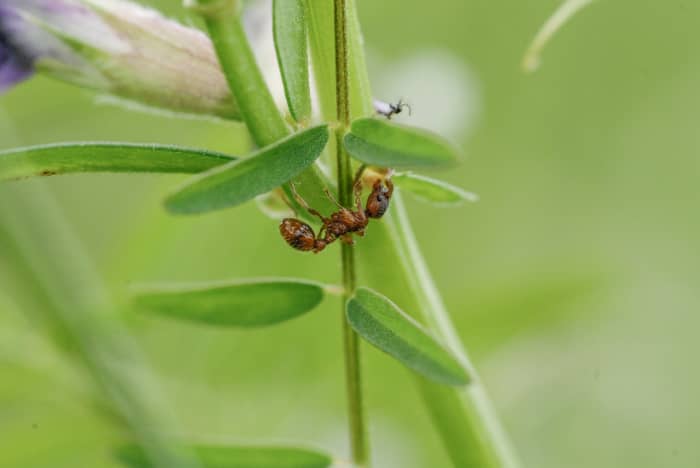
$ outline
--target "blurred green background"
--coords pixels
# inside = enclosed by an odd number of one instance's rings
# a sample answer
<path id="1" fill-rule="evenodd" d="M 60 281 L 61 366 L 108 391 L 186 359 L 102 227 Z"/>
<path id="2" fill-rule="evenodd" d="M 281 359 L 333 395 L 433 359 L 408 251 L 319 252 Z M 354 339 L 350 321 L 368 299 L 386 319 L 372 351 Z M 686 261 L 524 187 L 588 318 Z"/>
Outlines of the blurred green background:
<path id="1" fill-rule="evenodd" d="M 542 68 L 533 75 L 523 75 L 518 66 L 528 42 L 559 1 L 497 2 L 487 0 L 359 1 L 375 89 L 384 99 L 414 101 L 414 118 L 434 122 L 447 115 L 465 117 L 448 131 L 464 146 L 468 159 L 454 172 L 437 175 L 480 194 L 480 203 L 458 208 L 435 208 L 411 200 L 411 217 L 430 267 L 466 345 L 479 368 L 526 467 L 700 467 L 698 339 L 700 300 L 699 236 L 700 116 L 700 2 L 670 0 L 663 2 L 603 1 L 593 4 L 567 25 L 545 51 Z M 298 441 L 346 454 L 345 405 L 337 299 L 329 299 L 314 313 L 274 328 L 246 332 L 224 331 L 138 317 L 125 311 L 129 327 L 157 375 L 184 436 L 197 440 L 227 442 Z M 337 282 L 339 259 L 335 248 L 317 257 L 292 251 L 279 239 L 276 224 L 259 213 L 254 204 L 198 218 L 175 218 L 165 215 L 159 201 L 179 177 L 85 175 L 21 182 L 5 187 L 3 203 L 12 203 L 12 190 L 42 185 L 52 194 L 120 305 L 130 283 L 149 280 L 192 280 L 291 275 Z M 115 468 L 109 452 L 124 436 L 94 409 L 90 381 L 37 330 L 25 305 L 34 293 L 11 263 L 0 257 L 0 467 Z M 98 104 L 91 93 L 39 77 L 0 97 L 0 147 L 85 139 L 165 142 L 241 153 L 248 143 L 239 125 L 163 118 Z M 365 383 L 376 467 L 442 467 L 450 466 L 407 372 L 382 354 L 364 347 Z M 466 98 L 430 106 L 445 89 L 439 68 L 413 66 L 423 96 L 402 95 L 407 63 L 420 51 L 423 57 L 442 56 L 470 77 Z M 176 0 L 147 2 L 176 17 L 185 18 Z"/>

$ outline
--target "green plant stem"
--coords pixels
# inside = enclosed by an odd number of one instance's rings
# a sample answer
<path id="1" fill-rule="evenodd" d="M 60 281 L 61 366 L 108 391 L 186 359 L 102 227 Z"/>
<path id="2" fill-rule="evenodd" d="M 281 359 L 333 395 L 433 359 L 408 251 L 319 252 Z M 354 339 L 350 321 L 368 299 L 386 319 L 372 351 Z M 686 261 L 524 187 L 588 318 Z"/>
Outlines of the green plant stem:
<path id="1" fill-rule="evenodd" d="M 459 338 L 440 295 L 431 276 L 413 233 L 401 194 L 397 190 L 392 200 L 392 213 L 385 221 L 393 245 L 401 264 L 401 269 L 418 305 L 419 319 L 429 327 L 453 352 L 470 374 L 472 382 L 464 388 L 455 388 L 438 385 L 423 378 L 417 378 L 418 388 L 455 466 L 481 468 L 517 468 L 519 464 L 491 402 L 470 359 Z"/>
<path id="2" fill-rule="evenodd" d="M 255 143 L 259 146 L 265 146 L 273 143 L 285 137 L 290 133 L 266 85 L 244 31 L 240 18 L 234 5 L 227 9 L 222 9 L 204 15 L 206 25 L 215 47 L 219 60 L 232 92 L 240 108 L 242 119 L 246 123 Z"/>
<path id="3" fill-rule="evenodd" d="M 133 439 L 141 445 L 153 466 L 160 468 L 199 468 L 199 464 L 192 455 L 173 448 L 177 443 L 164 435 L 165 431 L 176 434 L 177 426 L 169 415 L 162 396 L 142 364 L 142 360 L 128 333 L 114 316 L 115 311 L 103 284 L 55 202 L 42 183 L 0 187 L 0 238 L 7 242 L 0 244 L 0 257 L 5 259 L 30 280 L 29 301 L 19 301 L 27 310 L 40 305 L 40 322 L 58 326 L 61 332 L 58 345 L 84 366 L 109 406 L 104 408 L 106 416 L 115 416 Z"/>
<path id="4" fill-rule="evenodd" d="M 414 293 L 405 298 L 414 304 L 406 310 L 416 310 L 419 319 L 449 346 L 475 378 L 474 383 L 463 389 L 447 387 L 416 377 L 418 389 L 455 467 L 490 468 L 515 468 L 519 465 L 503 429 L 483 386 L 461 343 L 417 244 L 401 197 L 398 193 L 392 201 L 392 208 L 381 224 L 374 226 L 372 235 L 383 240 L 380 252 L 371 252 L 372 257 L 370 275 L 378 280 L 376 286 L 381 290 L 386 289 L 391 278 L 405 292 L 407 284 Z M 333 80 L 318 78 L 330 76 L 325 65 L 333 55 L 326 45 L 329 41 L 328 26 L 324 19 L 328 15 L 326 2 L 307 0 L 310 20 L 311 50 L 322 103 L 322 111 L 325 119 L 333 119 L 335 105 L 327 97 L 333 95 Z M 371 115 L 373 111 L 359 23 L 353 0 L 346 0 L 350 27 L 348 31 L 350 46 L 349 93 L 352 106 L 350 111 L 353 118 Z M 381 271 L 376 271 L 375 255 L 381 253 L 383 259 Z"/>
<path id="5" fill-rule="evenodd" d="M 476 376 L 474 369 L 467 358 L 418 247 L 400 196 L 395 196 L 391 209 L 382 222 L 373 226 L 371 235 L 364 241 L 375 245 L 375 250 L 362 249 L 360 256 L 369 267 L 366 273 L 381 292 L 392 286 L 405 293 L 407 284 L 414 293 L 405 297 L 407 311 L 418 311 L 417 318 L 445 341 Z M 424 403 L 455 466 L 478 468 L 514 468 L 518 465 L 478 377 L 476 383 L 463 389 L 457 389 L 416 378 L 416 382 Z M 333 25 L 326 21 L 330 2 L 307 0 L 310 22 L 309 26 L 311 50 L 323 117 L 328 121 L 335 117 L 334 83 L 328 64 L 335 58 L 327 45 L 332 39 Z M 353 0 L 346 0 L 351 26 L 348 30 L 351 58 L 349 91 L 352 105 L 358 108 L 357 114 L 351 112 L 353 118 L 372 115 L 371 94 L 368 83 L 361 37 L 361 31 Z M 382 255 L 383 260 L 380 271 L 376 266 L 376 255 Z"/>
<path id="6" fill-rule="evenodd" d="M 354 293 L 356 285 L 354 246 L 341 242 L 342 282 L 345 292 L 343 298 L 341 313 L 343 327 L 346 379 L 352 460 L 355 466 L 368 466 L 369 458 L 363 405 L 358 336 L 348 323 L 345 313 L 346 303 Z M 350 158 L 341 142 L 350 123 L 350 110 L 348 57 L 347 12 L 346 0 L 335 0 L 334 17 L 336 77 L 336 105 L 338 126 L 336 130 L 337 154 L 337 174 L 340 203 L 347 207 L 352 207 L 353 189 L 353 178 Z"/>
<path id="7" fill-rule="evenodd" d="M 194 10 L 202 14 L 226 79 L 239 107 L 242 119 L 246 124 L 256 145 L 262 147 L 272 144 L 287 136 L 291 133 L 273 99 L 260 70 L 242 25 L 236 0 L 201 0 L 193 5 Z M 297 190 L 309 204 L 319 210 L 329 212 L 334 209 L 334 204 L 323 194 L 323 188 L 329 185 L 320 170 L 314 165 L 296 178 Z M 300 217 L 312 222 L 316 221 L 298 202 L 293 195 L 290 184 L 285 184 L 283 188 L 290 203 Z"/>
<path id="8" fill-rule="evenodd" d="M 256 144 L 263 147 L 285 137 L 289 132 L 264 82 L 242 27 L 235 0 L 200 0 L 194 4 L 204 17 L 206 25 L 232 92 L 240 108 L 242 119 L 247 125 Z M 343 328 L 352 453 L 354 464 L 364 466 L 367 460 L 367 452 L 362 405 L 359 365 L 359 347 L 358 338 L 345 319 L 343 302 Z M 336 10 L 341 18 L 336 17 L 336 46 L 341 48 L 336 61 L 337 85 L 342 92 L 337 93 L 337 103 L 339 127 L 335 137 L 341 139 L 350 121 L 348 82 L 348 64 L 345 1 L 336 1 Z M 343 151 L 338 153 L 338 181 L 340 202 L 348 206 L 352 197 L 352 176 L 349 156 Z M 355 289 L 355 268 L 354 253 L 351 246 L 343 244 L 342 251 L 344 303 Z M 301 190 L 308 189 L 322 193 L 319 176 L 315 178 L 307 177 L 308 184 L 301 184 Z M 284 188 L 291 202 L 295 203 L 288 187 Z"/>

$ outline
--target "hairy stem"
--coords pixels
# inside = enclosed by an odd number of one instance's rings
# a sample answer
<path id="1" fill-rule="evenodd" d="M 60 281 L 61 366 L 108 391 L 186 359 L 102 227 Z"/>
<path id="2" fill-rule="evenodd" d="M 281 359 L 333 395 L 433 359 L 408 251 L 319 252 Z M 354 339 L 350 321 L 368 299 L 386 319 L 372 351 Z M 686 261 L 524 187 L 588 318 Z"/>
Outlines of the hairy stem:
<path id="1" fill-rule="evenodd" d="M 345 315 L 345 304 L 354 293 L 356 282 L 354 247 L 343 242 L 341 247 L 342 269 L 342 282 L 345 290 L 341 312 L 343 327 L 346 379 L 352 459 L 355 466 L 367 466 L 369 460 L 362 397 L 358 336 L 350 326 Z M 338 126 L 336 130 L 337 154 L 337 175 L 340 203 L 349 208 L 352 204 L 353 180 L 350 158 L 343 146 L 342 139 L 350 123 L 349 75 L 348 66 L 347 9 L 346 0 L 335 0 L 335 21 L 336 105 Z"/>

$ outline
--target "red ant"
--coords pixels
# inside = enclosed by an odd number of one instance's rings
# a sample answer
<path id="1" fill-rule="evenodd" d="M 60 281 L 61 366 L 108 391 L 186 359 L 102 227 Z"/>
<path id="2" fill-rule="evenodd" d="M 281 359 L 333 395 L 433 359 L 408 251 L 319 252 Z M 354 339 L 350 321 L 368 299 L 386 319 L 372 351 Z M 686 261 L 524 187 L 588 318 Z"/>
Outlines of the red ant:
<path id="1" fill-rule="evenodd" d="M 290 246 L 300 251 L 311 251 L 315 253 L 322 251 L 325 247 L 339 238 L 344 242 L 350 245 L 354 244 L 352 233 L 363 237 L 370 218 L 378 219 L 382 217 L 388 208 L 394 187 L 389 177 L 385 181 L 386 187 L 380 178 L 374 182 L 372 191 L 363 210 L 361 198 L 362 185 L 361 176 L 365 166 L 358 170 L 353 186 L 356 207 L 354 211 L 342 206 L 326 188 L 325 192 L 328 197 L 339 209 L 328 218 L 309 206 L 305 200 L 298 194 L 293 184 L 291 185 L 293 193 L 296 199 L 308 212 L 322 221 L 322 226 L 317 236 L 309 225 L 298 219 L 292 218 L 287 218 L 282 221 L 279 227 L 281 235 Z"/>
<path id="2" fill-rule="evenodd" d="M 411 115 L 412 111 L 411 106 L 407 103 L 400 99 L 397 104 L 382 102 L 384 101 L 374 100 L 374 107 L 376 112 L 381 115 L 385 117 L 389 120 L 391 120 L 392 116 L 399 114 L 403 111 L 404 107 L 408 109 L 409 115 Z"/>

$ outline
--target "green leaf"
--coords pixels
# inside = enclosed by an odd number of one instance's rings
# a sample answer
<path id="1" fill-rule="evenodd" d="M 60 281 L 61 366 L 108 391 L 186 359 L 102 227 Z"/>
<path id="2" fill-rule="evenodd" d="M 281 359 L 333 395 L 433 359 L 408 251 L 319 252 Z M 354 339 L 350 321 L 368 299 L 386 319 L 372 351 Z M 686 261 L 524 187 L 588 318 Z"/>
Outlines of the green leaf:
<path id="1" fill-rule="evenodd" d="M 213 169 L 193 177 L 166 200 L 165 205 L 170 212 L 178 214 L 188 214 L 208 212 L 237 205 L 252 199 L 256 196 L 267 192 L 289 181 L 313 164 L 323 150 L 329 138 L 327 126 L 321 125 L 295 134 L 260 150 L 252 156 Z"/>
<path id="2" fill-rule="evenodd" d="M 45 176 L 70 173 L 91 172 L 129 172 L 196 173 L 230 162 L 236 159 L 224 154 L 202 150 L 163 145 L 145 144 L 79 142 L 81 143 L 62 143 L 20 148 L 0 152 L 0 181 L 36 176 Z"/>
<path id="3" fill-rule="evenodd" d="M 451 145 L 440 137 L 424 130 L 391 123 L 385 119 L 369 118 L 355 120 L 352 124 L 351 131 L 344 137 L 344 144 L 350 155 L 361 161 L 375 166 L 396 168 L 429 167 L 442 167 L 454 165 L 458 158 L 458 151 Z"/>
<path id="4" fill-rule="evenodd" d="M 315 308 L 322 300 L 324 293 L 322 285 L 308 281 L 292 279 L 259 279 L 233 282 L 223 282 L 181 285 L 159 285 L 139 287 L 134 294 L 133 301 L 134 305 L 151 313 L 172 318 L 217 326 L 240 327 L 259 327 L 279 323 L 299 316 Z"/>
<path id="5" fill-rule="evenodd" d="M 407 171 L 406 173 L 397 173 L 392 176 L 392 181 L 403 190 L 410 192 L 422 200 L 441 205 L 450 205 L 459 204 L 465 201 L 474 202 L 479 200 L 478 195 L 464 190 L 443 181 L 412 173 Z"/>
<path id="6" fill-rule="evenodd" d="M 273 7 L 273 29 L 276 52 L 287 100 L 291 114 L 297 122 L 307 122 L 311 116 L 311 101 L 309 79 L 309 70 L 307 47 L 307 31 L 304 2 L 303 0 L 274 0 Z"/>
<path id="7" fill-rule="evenodd" d="M 465 370 L 457 361 L 452 354 L 427 333 L 422 327 L 387 298 L 368 288 L 359 288 L 347 304 L 346 310 L 349 323 L 358 334 L 376 347 L 392 356 L 414 371 L 432 380 L 445 384 L 458 386 L 467 384 L 470 380 Z"/>
<path id="8" fill-rule="evenodd" d="M 195 453 L 200 468 L 328 468 L 333 460 L 326 454 L 302 448 L 284 447 L 247 447 L 225 446 L 193 446 L 188 451 Z M 116 450 L 116 457 L 125 465 L 131 468 L 156 468 L 139 446 L 131 445 Z"/>

